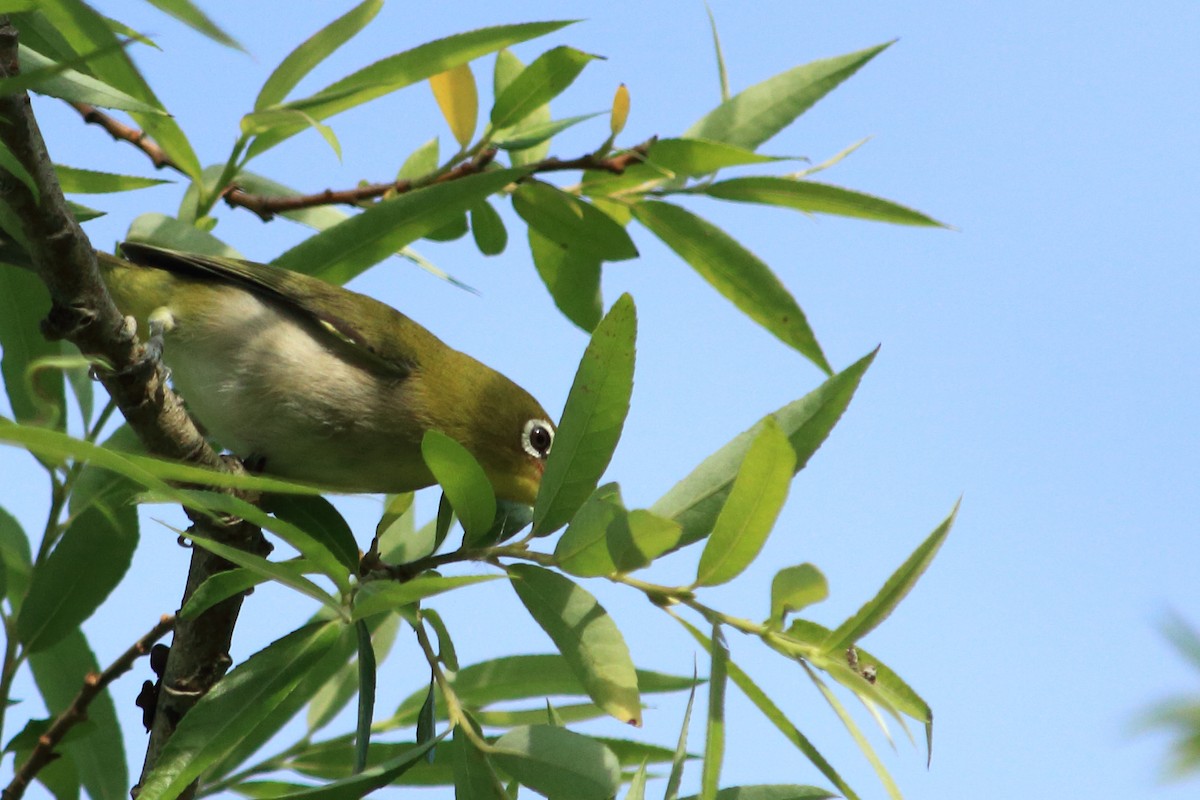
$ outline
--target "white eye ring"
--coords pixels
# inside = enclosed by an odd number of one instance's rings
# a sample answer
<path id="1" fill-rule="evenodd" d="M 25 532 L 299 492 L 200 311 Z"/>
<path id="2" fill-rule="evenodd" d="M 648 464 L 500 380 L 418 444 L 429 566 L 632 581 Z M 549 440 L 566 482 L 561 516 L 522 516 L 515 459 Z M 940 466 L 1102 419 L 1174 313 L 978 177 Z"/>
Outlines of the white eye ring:
<path id="1" fill-rule="evenodd" d="M 546 420 L 540 419 L 531 419 L 525 423 L 522 434 L 521 441 L 523 449 L 532 457 L 544 460 L 548 455 L 553 444 L 555 430 L 553 424 Z M 543 438 L 548 440 L 543 443 Z"/>

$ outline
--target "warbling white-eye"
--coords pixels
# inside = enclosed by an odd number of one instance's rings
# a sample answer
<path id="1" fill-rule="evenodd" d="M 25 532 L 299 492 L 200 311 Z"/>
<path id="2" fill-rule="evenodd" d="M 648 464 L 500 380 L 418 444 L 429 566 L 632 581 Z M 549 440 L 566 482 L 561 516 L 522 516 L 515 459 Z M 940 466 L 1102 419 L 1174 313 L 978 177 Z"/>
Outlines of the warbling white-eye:
<path id="1" fill-rule="evenodd" d="M 264 472 L 332 489 L 356 492 L 404 492 L 430 485 L 435 481 L 421 457 L 421 443 L 426 430 L 437 429 L 465 446 L 485 469 L 499 499 L 533 504 L 556 428 L 535 398 L 501 374 L 449 346 L 405 315 L 374 299 L 302 274 L 248 261 L 181 253 L 135 242 L 120 247 L 128 261 L 99 253 L 103 277 L 119 309 L 137 319 L 141 331 L 162 332 L 163 358 L 190 411 L 217 442 Z"/>

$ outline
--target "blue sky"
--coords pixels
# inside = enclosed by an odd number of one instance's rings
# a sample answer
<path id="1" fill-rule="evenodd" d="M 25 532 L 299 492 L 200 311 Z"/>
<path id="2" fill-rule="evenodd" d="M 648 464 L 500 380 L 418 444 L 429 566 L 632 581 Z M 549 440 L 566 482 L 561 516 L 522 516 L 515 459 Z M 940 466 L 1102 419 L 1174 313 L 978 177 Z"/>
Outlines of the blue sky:
<path id="1" fill-rule="evenodd" d="M 843 421 L 793 486 L 788 506 L 757 567 L 710 600 L 737 615 L 763 617 L 774 568 L 811 560 L 829 577 L 833 595 L 810 616 L 831 625 L 856 610 L 963 495 L 959 523 L 930 571 L 891 619 L 865 642 L 930 701 L 936 716 L 933 766 L 900 738 L 897 754 L 875 738 L 907 797 L 1191 797 L 1196 785 L 1159 783 L 1164 741 L 1129 733 L 1138 709 L 1196 681 L 1155 629 L 1170 608 L 1200 623 L 1198 342 L 1200 133 L 1195 121 L 1200 6 L 1186 1 L 1131 4 L 753 3 L 712 0 L 734 91 L 806 61 L 900 40 L 762 150 L 821 161 L 866 135 L 872 141 L 821 178 L 902 202 L 954 225 L 954 231 L 913 229 L 711 203 L 691 206 L 730 231 L 773 267 L 796 296 L 836 369 L 883 345 Z M 817 386 L 820 373 L 716 296 L 683 263 L 640 231 L 641 260 L 606 267 L 605 301 L 633 292 L 641 325 L 634 406 L 611 471 L 630 504 L 650 504 L 703 457 L 762 415 Z M 571 17 L 588 20 L 516 51 L 526 60 L 560 42 L 603 55 L 555 105 L 556 116 L 602 110 L 621 81 L 629 85 L 633 107 L 623 143 L 680 132 L 720 99 L 707 21 L 700 2 L 388 4 L 374 25 L 300 88 L 315 89 L 376 58 L 436 37 L 486 24 Z M 516 236 L 504 256 L 486 260 L 465 244 L 420 243 L 422 253 L 483 293 L 473 297 L 397 261 L 355 282 L 521 383 L 553 411 L 561 408 L 586 337 L 555 312 Z M 109 2 L 100 9 L 154 35 L 165 52 L 142 51 L 139 61 L 208 164 L 222 159 L 260 84 L 291 47 L 351 4 L 266 2 L 209 9 L 252 53 L 251 58 L 205 42 L 141 3 Z M 340 165 L 317 135 L 301 135 L 257 163 L 259 170 L 305 191 L 388 178 L 407 154 L 435 134 L 451 141 L 426 86 L 332 120 L 346 153 Z M 85 627 L 104 663 L 176 604 L 187 556 L 147 514 L 131 583 Z M 866 798 L 884 796 L 869 768 L 799 669 L 736 637 L 732 650 Z M 499 581 L 440 605 L 465 661 L 551 647 Z M 731 688 L 730 737 L 723 783 L 824 782 Z M 694 648 L 677 627 L 616 587 L 590 585 L 620 623 L 640 664 L 680 674 L 691 671 Z M 56 159 L 70 165 L 146 173 L 144 160 L 53 104 L 41 103 L 42 123 Z M 291 595 L 265 588 L 249 600 L 233 655 L 240 659 L 312 609 Z M 223 209 L 216 233 L 251 257 L 266 261 L 300 239 L 303 230 Z M 133 215 L 175 209 L 181 188 L 172 186 L 96 203 L 111 213 L 87 227 L 99 247 L 120 239 Z M 4 502 L 33 531 L 41 528 L 43 483 L 27 459 L 3 450 Z M 404 639 L 384 668 L 385 706 L 423 682 L 415 651 Z M 666 701 L 646 712 L 646 737 L 673 742 L 683 707 Z M 115 691 L 133 764 L 141 761 L 133 679 Z M 555 146 L 564 157 L 586 152 L 608 133 L 600 119 Z M 377 500 L 343 502 L 364 543 L 378 511 Z M 659 581 L 688 580 L 697 552 L 664 563 Z"/>

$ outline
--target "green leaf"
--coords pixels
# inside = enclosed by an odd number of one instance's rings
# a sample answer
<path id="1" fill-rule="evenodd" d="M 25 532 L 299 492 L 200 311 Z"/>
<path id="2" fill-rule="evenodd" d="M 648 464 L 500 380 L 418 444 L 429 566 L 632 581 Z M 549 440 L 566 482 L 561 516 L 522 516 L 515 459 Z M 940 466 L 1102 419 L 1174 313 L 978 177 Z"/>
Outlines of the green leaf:
<path id="1" fill-rule="evenodd" d="M 494 138 L 491 143 L 495 146 L 508 151 L 524 151 L 535 146 L 549 141 L 553 136 L 582 122 L 598 116 L 604 112 L 596 112 L 557 120 L 548 119 L 536 123 L 529 117 L 520 125 L 509 129 L 501 136 Z"/>
<path id="2" fill-rule="evenodd" d="M 535 725 L 512 729 L 495 742 L 491 758 L 507 773 L 528 787 L 552 800 L 607 800 L 615 794 L 621 783 L 620 766 L 615 756 L 602 744 L 593 739 L 557 726 Z"/>
<path id="3" fill-rule="evenodd" d="M 432 173 L 439 167 L 439 141 L 436 137 L 426 142 L 410 154 L 401 167 L 397 175 L 397 181 L 404 180 L 416 180 Z"/>
<path id="4" fill-rule="evenodd" d="M 208 577 L 189 597 L 179 613 L 181 619 L 193 619 L 214 605 L 235 595 L 240 594 L 268 580 L 276 579 L 275 573 L 267 571 L 271 569 L 287 570 L 292 575 L 287 579 L 277 581 L 297 589 L 305 572 L 318 572 L 304 559 L 293 559 L 282 562 L 266 562 L 272 566 L 268 568 L 260 566 L 257 570 L 245 566 L 216 573 Z"/>
<path id="5" fill-rule="evenodd" d="M 22 44 L 19 48 L 19 59 L 22 75 L 4 81 L 9 91 L 15 92 L 23 84 L 36 93 L 68 101 L 131 112 L 140 112 L 152 115 L 162 115 L 162 111 L 157 105 L 141 101 L 101 80 L 73 69 L 65 63 L 57 62 Z M 116 41 L 115 46 L 102 47 L 88 54 L 89 57 L 121 49 L 121 43 Z M 81 63 L 88 59 L 77 59 Z"/>
<path id="6" fill-rule="evenodd" d="M 35 273 L 0 264 L 0 347 L 3 351 L 0 368 L 11 407 L 17 421 L 38 424 L 53 424 L 60 429 L 64 423 L 65 396 L 62 371 L 42 368 L 30 374 L 31 367 L 41 359 L 59 354 L 58 343 L 48 342 L 40 333 L 40 322 L 50 308 L 48 292 Z"/>
<path id="7" fill-rule="evenodd" d="M 88 734 L 61 746 L 60 752 L 74 763 L 79 779 L 91 798 L 118 798 L 127 795 L 129 784 L 123 740 L 114 703 L 108 689 L 104 689 L 87 706 L 87 719 L 93 728 Z M 80 691 L 87 675 L 101 672 L 101 668 L 83 633 L 75 628 L 50 648 L 31 655 L 29 661 L 35 682 L 49 712 L 55 716 L 66 711 Z M 130 631 L 131 637 L 142 633 Z"/>
<path id="8" fill-rule="evenodd" d="M 771 612 L 770 623 L 781 627 L 787 615 L 828 598 L 829 591 L 825 577 L 816 566 L 809 563 L 780 569 L 773 578 L 771 588 Z"/>
<path id="9" fill-rule="evenodd" d="M 423 617 L 435 631 L 438 643 L 438 660 L 445 665 L 447 669 L 456 673 L 460 667 L 452 639 L 446 626 L 438 613 L 433 608 L 424 608 L 422 612 Z"/>
<path id="10" fill-rule="evenodd" d="M 469 63 L 464 63 L 429 78 L 429 83 L 439 108 L 462 152 L 465 152 L 470 145 L 477 126 L 479 107 L 477 86 Z"/>
<path id="11" fill-rule="evenodd" d="M 705 6 L 710 24 L 717 67 L 720 90 L 722 101 L 727 101 L 730 97 L 730 91 L 727 70 L 716 23 L 711 7 L 706 1 Z"/>
<path id="12" fill-rule="evenodd" d="M 308 115 L 320 120 L 418 82 L 457 66 L 514 44 L 548 34 L 568 25 L 570 21 L 555 21 L 506 25 L 484 28 L 432 41 L 380 60 L 332 84 L 303 102 Z M 252 158 L 302 130 L 302 126 L 290 125 L 257 138 L 248 149 L 247 156 Z"/>
<path id="13" fill-rule="evenodd" d="M 633 383 L 636 331 L 636 311 L 631 295 L 623 294 L 596 328 L 582 358 L 569 393 L 543 477 L 534 511 L 534 534 L 540 536 L 548 535 L 564 525 L 592 492 L 606 469 L 618 442 L 629 407 Z"/>
<path id="14" fill-rule="evenodd" d="M 428 742 L 413 746 L 402 754 L 382 762 L 353 776 L 334 781 L 323 786 L 315 787 L 279 796 L 275 800 L 351 800 L 367 796 L 372 792 L 395 782 L 412 767 L 419 764 L 424 756 L 433 749 L 446 733 Z"/>
<path id="15" fill-rule="evenodd" d="M 735 662 L 730 659 L 726 665 L 729 677 L 742 692 L 779 731 L 838 789 L 846 800 L 859 800 L 858 796 L 814 746 L 786 716 L 782 711 Z M 680 617 L 674 617 L 711 654 L 713 644 L 710 639 L 688 622 Z"/>
<path id="16" fill-rule="evenodd" d="M 19 614 L 19 609 L 29 585 L 32 567 L 30 547 L 28 537 L 16 519 L 0 506 L 0 559 L 5 571 L 5 593 L 14 612 Z"/>
<path id="17" fill-rule="evenodd" d="M 829 375 L 832 371 L 802 311 L 791 294 L 765 263 L 722 230 L 679 206 L 661 202 L 643 201 L 634 206 L 634 216 L 737 307 L 786 344 L 794 348 Z"/>
<path id="18" fill-rule="evenodd" d="M 239 252 L 208 232 L 169 216 L 153 212 L 140 215 L 132 222 L 125 237 L 127 241 L 147 243 L 183 252 L 232 258 L 244 258 Z"/>
<path id="19" fill-rule="evenodd" d="M 779 784 L 777 785 L 749 785 L 725 788 L 718 791 L 715 796 L 716 800 L 826 800 L 837 796 L 821 787 L 798 785 Z M 699 796 L 692 795 L 681 800 L 699 800 Z"/>
<path id="20" fill-rule="evenodd" d="M 476 748 L 464 731 L 464 725 L 469 724 L 475 727 L 476 733 L 482 734 L 472 718 L 454 728 L 453 738 L 455 797 L 464 800 L 510 800 L 486 755 Z"/>
<path id="21" fill-rule="evenodd" d="M 701 556 L 695 586 L 711 586 L 727 582 L 737 576 L 757 557 L 783 506 L 795 468 L 796 457 L 788 438 L 773 419 L 768 418 L 748 449 Z"/>
<path id="22" fill-rule="evenodd" d="M 376 692 L 376 661 L 370 631 L 366 623 L 360 619 L 355 624 L 358 654 L 359 696 L 355 745 L 355 773 L 362 773 L 366 767 Z"/>
<path id="23" fill-rule="evenodd" d="M 485 198 L 518 178 L 522 173 L 517 170 L 499 170 L 427 187 L 380 203 L 371 208 L 311 237 L 274 260 L 276 266 L 303 271 L 339 285 L 407 245 L 446 224 Z"/>
<path id="24" fill-rule="evenodd" d="M 497 97 L 490 115 L 492 127 L 496 130 L 501 130 L 522 121 L 538 108 L 546 104 L 568 87 L 572 83 L 589 61 L 597 57 L 564 45 L 543 53 L 517 75 Z"/>
<path id="25" fill-rule="evenodd" d="M 623 637 L 613 620 L 591 594 L 561 575 L 532 565 L 512 565 L 508 567 L 514 589 L 531 615 L 546 632 L 581 681 L 594 702 L 617 719 L 637 726 L 641 725 L 641 707 L 636 672 Z"/>
<path id="26" fill-rule="evenodd" d="M 575 514 L 563 535 L 559 538 L 554 554 L 558 566 L 568 573 L 583 577 L 596 577 L 616 573 L 616 564 L 608 549 L 608 528 L 617 520 L 627 516 L 617 483 L 609 483 L 597 488 Z"/>
<path id="27" fill-rule="evenodd" d="M 507 233 L 503 221 L 497 211 L 486 201 L 482 201 L 470 209 L 470 225 L 472 234 L 477 247 L 483 255 L 490 256 L 498 255 L 505 250 L 507 243 Z"/>
<path id="28" fill-rule="evenodd" d="M 430 429 L 424 435 L 421 445 L 422 455 L 426 464 L 443 489 L 462 525 L 469 545 L 478 542 L 489 530 L 496 515 L 496 498 L 487 474 L 466 448 L 458 442 L 438 430 Z"/>
<path id="29" fill-rule="evenodd" d="M 629 782 L 629 787 L 623 800 L 644 800 L 645 796 L 645 786 L 647 777 L 646 764 L 642 763 Z"/>
<path id="30" fill-rule="evenodd" d="M 682 528 L 677 522 L 659 516 L 648 510 L 636 509 L 628 513 L 623 523 L 619 520 L 607 531 L 607 545 L 618 572 L 624 574 L 647 566 L 661 555 L 676 548 L 682 536 Z"/>
<path id="31" fill-rule="evenodd" d="M 110 499 L 99 499 L 74 516 L 50 556 L 33 569 L 29 589 L 17 620 L 17 635 L 29 652 L 43 651 L 72 632 L 95 611 L 121 581 L 129 567 L 138 538 L 136 509 L 114 496 Z"/>
<path id="32" fill-rule="evenodd" d="M 887 618 L 929 566 L 950 531 L 959 508 L 957 501 L 951 512 L 888 579 L 875 596 L 830 634 L 823 645 L 826 652 L 839 650 L 857 642 Z"/>
<path id="33" fill-rule="evenodd" d="M 143 781 L 139 797 L 143 800 L 163 800 L 174 797 L 209 768 L 249 742 L 259 741 L 277 711 L 294 704 L 299 694 L 297 688 L 312 676 L 328 670 L 331 655 L 338 655 L 338 642 L 349 628 L 333 623 L 320 623 L 305 626 L 275 641 L 232 670 L 188 712 L 163 750 L 155 767 Z"/>
<path id="34" fill-rule="evenodd" d="M 918 211 L 881 198 L 832 185 L 777 176 L 754 176 L 726 180 L 708 185 L 703 190 L 705 194 L 720 199 L 785 207 L 808 213 L 823 213 L 898 224 L 945 227 L 942 223 Z"/>
<path id="35" fill-rule="evenodd" d="M 318 65 L 365 27 L 375 16 L 382 6 L 382 0 L 365 0 L 348 12 L 327 25 L 293 50 L 274 70 L 263 85 L 253 106 L 256 111 L 281 103 L 296 85 Z"/>
<path id="36" fill-rule="evenodd" d="M 68 193 L 108 193 L 129 191 L 169 183 L 165 180 L 82 169 L 55 164 L 54 168 L 63 192 Z"/>
<path id="37" fill-rule="evenodd" d="M 544 182 L 531 180 L 522 183 L 513 196 L 513 208 L 531 227 L 560 246 L 592 259 L 603 261 L 615 261 L 637 258 L 638 252 L 627 231 L 610 217 L 580 198 Z"/>
<path id="38" fill-rule="evenodd" d="M 782 159 L 755 153 L 751 150 L 721 142 L 699 139 L 667 138 L 656 141 L 647 153 L 647 160 L 681 177 L 706 175 L 727 167 L 774 162 Z"/>
<path id="39" fill-rule="evenodd" d="M 205 36 L 222 45 L 245 52 L 245 48 L 214 23 L 204 12 L 189 0 L 146 0 L 151 4 Z"/>
<path id="40" fill-rule="evenodd" d="M 40 192 L 34 178 L 6 145 L 0 141 L 0 169 L 6 171 L 24 185 L 32 196 L 35 203 L 39 201 Z"/>
<path id="41" fill-rule="evenodd" d="M 300 528 L 315 538 L 334 554 L 350 574 L 359 569 L 359 549 L 350 526 L 334 506 L 324 497 L 312 495 L 272 495 L 264 503 L 264 508 L 278 519 Z"/>
<path id="42" fill-rule="evenodd" d="M 533 227 L 528 227 L 528 237 L 531 254 L 538 273 L 559 310 L 572 322 L 586 332 L 592 332 L 603 316 L 603 302 L 600 283 L 601 263 L 599 259 L 581 252 L 576 248 L 567 248 L 545 237 Z"/>
<path id="43" fill-rule="evenodd" d="M 695 697 L 695 691 L 698 681 L 693 678 L 683 720 L 672 761 L 672 768 L 669 774 L 663 800 L 675 800 L 678 796 L 684 765 L 687 758 L 687 739 Z"/>
<path id="44" fill-rule="evenodd" d="M 493 78 L 493 98 L 500 97 L 525 68 L 525 64 L 508 49 L 501 49 L 496 56 Z M 548 103 L 532 111 L 525 119 L 508 129 L 495 132 L 496 138 L 505 138 L 522 135 L 527 129 L 546 124 L 551 121 L 551 111 Z M 510 159 L 512 166 L 525 166 L 536 162 L 548 156 L 550 142 L 547 140 L 522 150 L 517 150 L 511 153 Z"/>
<path id="45" fill-rule="evenodd" d="M 464 667 L 453 678 L 454 691 L 466 708 L 476 709 L 502 702 L 550 696 L 581 696 L 589 694 L 577 672 L 566 658 L 558 654 L 516 655 L 481 662 Z M 636 678 L 640 694 L 662 693 L 685 690 L 693 686 L 693 678 L 642 670 L 636 670 Z M 396 720 L 405 725 L 413 723 L 424 695 L 423 691 L 412 694 L 402 702 L 396 713 Z"/>
<path id="46" fill-rule="evenodd" d="M 690 544 L 707 536 L 725 501 L 745 453 L 765 422 L 766 418 L 736 437 L 707 458 L 650 508 L 658 515 L 673 519 L 683 526 L 682 545 Z M 796 471 L 801 470 L 823 442 L 848 406 L 865 372 L 876 356 L 874 351 L 846 369 L 830 378 L 815 390 L 769 415 L 788 436 L 796 455 Z"/>
<path id="47" fill-rule="evenodd" d="M 499 575 L 442 576 L 431 574 L 424 574 L 402 583 L 384 583 L 374 581 L 360 588 L 351 619 L 360 620 L 413 603 L 428 597 L 465 586 L 497 579 Z"/>
<path id="48" fill-rule="evenodd" d="M 688 138 L 710 139 L 754 150 L 787 126 L 825 95 L 849 77 L 881 51 L 890 46 L 891 42 L 845 55 L 816 61 L 786 71 L 746 89 L 719 105 L 690 127 L 683 135 Z"/>
<path id="49" fill-rule="evenodd" d="M 714 622 L 712 638 L 708 713 L 706 729 L 706 742 L 701 781 L 700 800 L 716 800 L 725 746 L 725 693 L 729 652 L 719 625 Z"/>

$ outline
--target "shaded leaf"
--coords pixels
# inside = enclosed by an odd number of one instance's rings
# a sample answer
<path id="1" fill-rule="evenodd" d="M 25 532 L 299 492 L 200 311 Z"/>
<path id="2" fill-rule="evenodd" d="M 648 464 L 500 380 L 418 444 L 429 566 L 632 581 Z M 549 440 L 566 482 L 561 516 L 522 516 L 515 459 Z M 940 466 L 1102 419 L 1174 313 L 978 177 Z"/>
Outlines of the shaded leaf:
<path id="1" fill-rule="evenodd" d="M 239 252 L 208 232 L 174 218 L 158 213 L 148 213 L 137 216 L 131 224 L 125 237 L 127 241 L 147 243 L 187 253 L 234 258 L 244 258 Z"/>
<path id="2" fill-rule="evenodd" d="M 583 577 L 598 577 L 616 572 L 616 565 L 608 547 L 608 531 L 611 524 L 627 516 L 617 483 L 609 483 L 597 488 L 575 514 L 564 533 L 558 540 L 554 554 L 558 566 L 568 573 Z"/>
<path id="3" fill-rule="evenodd" d="M 426 142 L 411 153 L 406 159 L 397 174 L 397 180 L 416 180 L 432 173 L 438 168 L 440 159 L 439 152 L 439 141 L 436 137 Z"/>
<path id="4" fill-rule="evenodd" d="M 552 800 L 607 800 L 615 794 L 621 783 L 620 766 L 616 758 L 605 746 L 593 739 L 557 726 L 535 725 L 516 728 L 501 736 L 495 743 L 491 758 L 506 772 L 525 785 Z"/>
<path id="5" fill-rule="evenodd" d="M 50 308 L 49 294 L 36 274 L 7 265 L 0 265 L 0 348 L 3 352 L 0 368 L 10 405 L 17 421 L 54 425 L 60 428 L 64 425 L 65 396 L 62 371 L 56 370 L 38 370 L 30 375 L 29 370 L 40 359 L 56 356 L 60 352 L 57 343 L 47 341 L 40 331 L 40 323 Z"/>
<path id="6" fill-rule="evenodd" d="M 510 565 L 513 587 L 531 615 L 546 632 L 584 685 L 593 701 L 617 719 L 637 726 L 641 725 L 641 709 L 636 672 L 623 637 L 616 625 L 592 595 L 561 575 L 532 565 Z"/>
<path id="7" fill-rule="evenodd" d="M 482 753 L 463 732 L 463 723 L 455 728 L 453 736 L 455 798 L 462 800 L 510 800 L 507 795 L 486 754 Z M 474 725 L 476 734 L 483 735 L 472 718 L 465 723 Z"/>
<path id="8" fill-rule="evenodd" d="M 534 511 L 534 533 L 540 536 L 548 535 L 564 525 L 592 492 L 607 467 L 620 437 L 632 393 L 636 334 L 636 312 L 632 298 L 626 294 L 621 296 L 598 325 L 582 358 L 566 402 L 541 484 Z"/>
<path id="9" fill-rule="evenodd" d="M 245 52 L 245 48 L 214 23 L 204 12 L 189 0 L 146 0 L 151 4 L 205 36 L 222 45 Z"/>
<path id="10" fill-rule="evenodd" d="M 29 584 L 32 567 L 30 546 L 28 537 L 16 519 L 0 506 L 0 561 L 3 565 L 5 573 L 5 593 L 14 612 L 18 613 Z"/>
<path id="11" fill-rule="evenodd" d="M 429 753 L 446 734 L 442 735 L 425 743 L 413 746 L 401 754 L 362 771 L 356 775 L 338 780 L 324 785 L 279 796 L 276 800 L 354 800 L 366 796 L 372 792 L 395 782 L 411 768 L 421 763 L 421 759 Z"/>
<path id="12" fill-rule="evenodd" d="M 335 507 L 324 497 L 313 495 L 272 495 L 263 502 L 264 508 L 280 520 L 295 526 L 314 537 L 336 556 L 349 573 L 358 571 L 360 556 L 358 546 L 350 526 Z"/>
<path id="13" fill-rule="evenodd" d="M 421 445 L 422 455 L 426 464 L 443 489 L 463 527 L 468 543 L 474 544 L 489 531 L 496 514 L 496 498 L 490 482 L 484 470 L 464 446 L 438 430 L 430 429 L 424 435 Z"/>
<path id="14" fill-rule="evenodd" d="M 679 206 L 662 202 L 642 201 L 634 207 L 634 216 L 737 307 L 786 344 L 794 348 L 829 375 L 832 371 L 802 311 L 790 293 L 765 263 L 722 230 Z"/>
<path id="15" fill-rule="evenodd" d="M 619 261 L 638 257 L 638 252 L 627 231 L 606 214 L 580 198 L 542 181 L 526 181 L 521 184 L 513 196 L 513 208 L 530 226 L 548 239 L 567 249 L 596 260 Z"/>
<path id="16" fill-rule="evenodd" d="M 780 784 L 778 785 L 751 785 L 731 787 L 719 790 L 715 796 L 717 800 L 826 800 L 837 796 L 822 788 L 813 786 Z M 692 795 L 681 800 L 699 800 L 699 796 Z"/>
<path id="17" fill-rule="evenodd" d="M 474 240 L 479 251 L 486 256 L 498 255 L 505 250 L 508 236 L 503 221 L 497 211 L 486 201 L 482 201 L 470 209 L 470 225 Z"/>
<path id="18" fill-rule="evenodd" d="M 601 263 L 597 258 L 563 246 L 545 237 L 533 227 L 528 227 L 528 237 L 531 254 L 538 273 L 559 310 L 573 323 L 586 332 L 592 332 L 603 316 L 603 302 L 600 285 Z"/>
<path id="19" fill-rule="evenodd" d="M 366 768 L 374 710 L 376 691 L 376 660 L 370 631 L 365 621 L 359 620 L 355 625 L 358 654 L 359 697 L 355 741 L 354 773 L 362 773 Z"/>
<path id="20" fill-rule="evenodd" d="M 557 120 L 550 119 L 548 108 L 546 107 L 546 119 L 534 122 L 533 116 L 527 117 L 522 124 L 506 130 L 503 134 L 492 139 L 492 145 L 508 151 L 517 151 L 513 156 L 518 156 L 524 151 L 549 141 L 553 136 L 582 122 L 599 116 L 599 112 L 575 116 Z M 530 163 L 539 159 L 525 159 L 513 158 L 514 165 Z"/>
<path id="21" fill-rule="evenodd" d="M 54 168 L 63 192 L 68 193 L 108 193 L 129 191 L 169 183 L 165 180 L 75 168 L 55 163 Z"/>
<path id="22" fill-rule="evenodd" d="M 701 781 L 701 800 L 716 800 L 725 746 L 725 695 L 729 650 L 718 624 L 714 624 L 712 638 L 708 712 L 706 727 L 706 742 Z"/>
<path id="23" fill-rule="evenodd" d="M 28 86 L 30 91 L 71 102 L 81 103 L 106 108 L 157 115 L 163 113 L 156 103 L 144 102 L 94 77 L 75 70 L 61 62 L 57 62 L 22 44 L 19 49 L 19 59 L 22 75 L 8 80 L 20 81 Z M 115 47 L 98 48 L 94 53 L 101 54 L 123 47 L 119 41 Z M 8 84 L 11 91 L 16 91 L 17 83 Z"/>
<path id="24" fill-rule="evenodd" d="M 434 574 L 423 574 L 402 583 L 388 583 L 372 581 L 360 589 L 356 598 L 352 619 L 359 620 L 404 606 L 428 597 L 465 586 L 498 579 L 498 575 L 442 576 Z"/>

